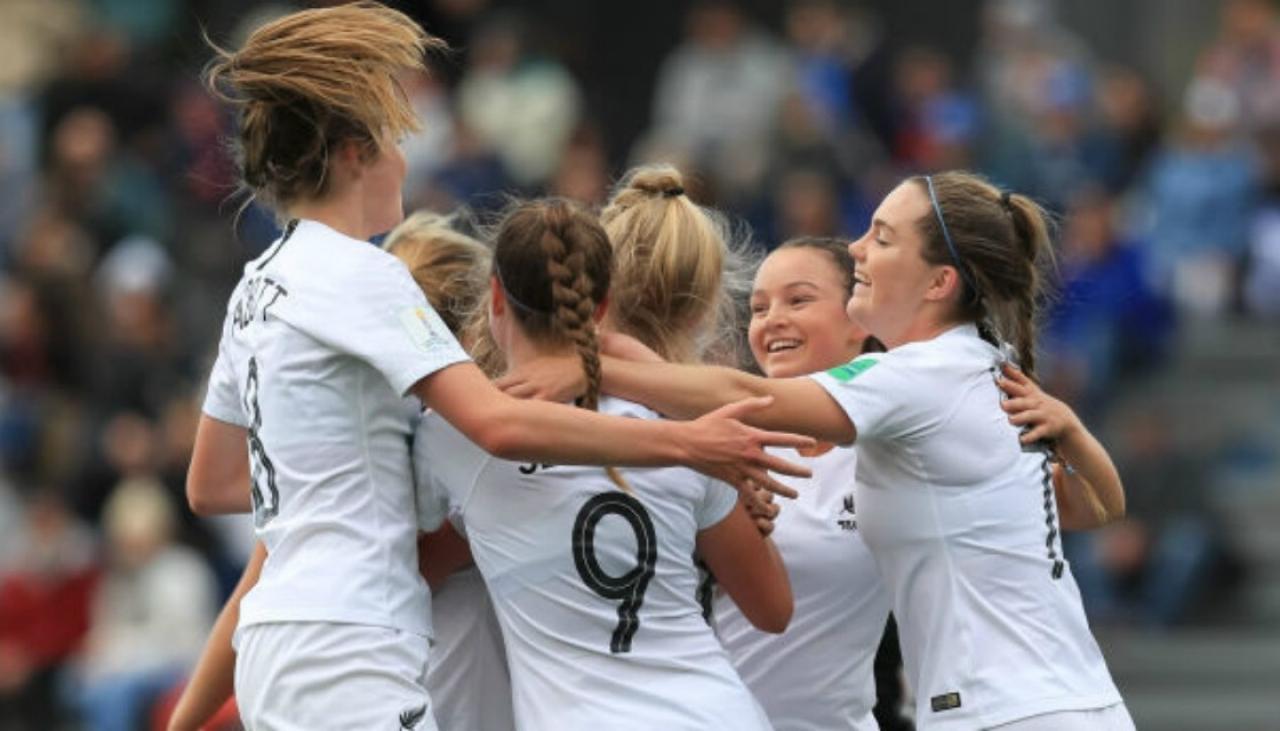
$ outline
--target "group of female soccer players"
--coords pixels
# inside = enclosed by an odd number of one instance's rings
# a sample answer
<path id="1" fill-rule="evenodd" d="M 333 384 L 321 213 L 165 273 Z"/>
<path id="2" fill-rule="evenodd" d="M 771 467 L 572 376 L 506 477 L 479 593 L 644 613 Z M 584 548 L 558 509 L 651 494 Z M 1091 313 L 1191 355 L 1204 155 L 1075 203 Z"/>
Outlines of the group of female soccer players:
<path id="1" fill-rule="evenodd" d="M 435 43 L 406 16 L 369 2 L 298 12 L 259 28 L 237 52 L 218 52 L 209 81 L 239 112 L 239 162 L 245 186 L 289 222 L 283 237 L 247 266 L 229 304 L 187 482 L 197 512 L 252 512 L 260 543 L 175 713 L 172 728 L 197 728 L 233 689 L 247 729 L 874 729 L 871 662 L 889 611 L 896 615 L 920 729 L 1127 729 L 1133 727 L 1089 630 L 1057 531 L 1093 527 L 1123 512 L 1123 490 L 1108 455 L 1067 408 L 1033 384 L 1035 307 L 1049 244 L 1043 214 L 1031 201 L 961 172 L 906 179 L 878 207 L 870 231 L 850 246 L 821 238 L 785 242 L 757 269 L 747 342 L 766 379 L 713 363 L 729 361 L 732 252 L 719 216 L 691 202 L 675 169 L 644 167 L 625 178 L 599 217 L 566 200 L 536 200 L 512 206 L 486 247 L 431 218 L 412 217 L 379 249 L 365 242 L 399 224 L 405 163 L 395 143 L 417 125 L 395 78 Z"/>

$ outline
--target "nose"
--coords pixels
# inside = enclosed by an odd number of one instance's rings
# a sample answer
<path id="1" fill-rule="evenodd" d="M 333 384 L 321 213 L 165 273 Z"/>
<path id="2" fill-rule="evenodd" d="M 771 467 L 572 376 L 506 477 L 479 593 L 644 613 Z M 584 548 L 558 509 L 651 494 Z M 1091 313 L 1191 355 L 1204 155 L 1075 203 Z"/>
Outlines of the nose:
<path id="1" fill-rule="evenodd" d="M 851 256 L 858 262 L 864 261 L 865 256 L 866 242 L 868 235 L 851 242 L 848 248 Z"/>

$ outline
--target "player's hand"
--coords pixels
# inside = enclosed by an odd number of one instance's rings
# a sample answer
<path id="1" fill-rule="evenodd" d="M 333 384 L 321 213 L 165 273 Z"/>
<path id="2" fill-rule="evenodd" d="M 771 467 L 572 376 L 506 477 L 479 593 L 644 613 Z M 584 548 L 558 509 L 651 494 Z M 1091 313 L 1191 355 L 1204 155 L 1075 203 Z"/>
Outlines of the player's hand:
<path id="1" fill-rule="evenodd" d="M 559 356 L 541 356 L 509 372 L 494 383 L 499 389 L 516 398 L 531 398 L 562 403 L 571 401 L 586 392 L 586 380 L 578 355 Z"/>
<path id="2" fill-rule="evenodd" d="M 767 537 L 772 533 L 775 527 L 775 521 L 780 512 L 781 508 L 775 501 L 773 493 L 757 487 L 749 492 L 740 492 L 740 498 L 750 517 L 763 537 Z"/>
<path id="3" fill-rule="evenodd" d="M 1019 440 L 1024 444 L 1031 444 L 1042 440 L 1051 441 L 1062 441 L 1083 427 L 1073 410 L 1063 402 L 1047 394 L 1018 368 L 1005 363 L 1002 376 L 996 383 L 1008 397 L 1000 404 L 1007 414 L 1011 424 L 1020 427 L 1026 427 Z"/>
<path id="4" fill-rule="evenodd" d="M 601 351 L 603 354 L 627 361 L 660 363 L 665 362 L 661 356 L 637 339 L 631 336 L 614 332 L 600 333 L 599 339 Z"/>
<path id="5" fill-rule="evenodd" d="M 748 494 L 758 488 L 793 499 L 798 492 L 769 476 L 770 471 L 797 477 L 808 477 L 812 474 L 807 468 L 791 463 L 765 451 L 766 447 L 806 448 L 814 446 L 815 440 L 809 437 L 786 433 L 761 430 L 744 424 L 740 419 L 751 412 L 767 407 L 772 401 L 772 397 L 756 397 L 742 400 L 722 407 L 690 422 L 673 422 L 672 426 L 681 430 L 688 452 L 685 464 L 703 473 L 721 480 Z"/>

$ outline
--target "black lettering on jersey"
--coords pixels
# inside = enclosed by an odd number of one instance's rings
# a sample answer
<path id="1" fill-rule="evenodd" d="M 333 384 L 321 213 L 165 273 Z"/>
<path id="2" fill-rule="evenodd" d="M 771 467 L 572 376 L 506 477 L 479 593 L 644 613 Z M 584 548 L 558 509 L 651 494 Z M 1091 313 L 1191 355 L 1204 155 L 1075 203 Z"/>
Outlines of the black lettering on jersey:
<path id="1" fill-rule="evenodd" d="M 552 467 L 555 465 L 544 463 L 527 463 L 529 464 L 524 464 L 518 467 L 519 472 L 526 475 L 531 475 L 540 469 L 544 470 Z"/>
<path id="2" fill-rule="evenodd" d="M 573 525 L 572 546 L 575 565 L 580 576 L 588 588 L 607 599 L 619 602 L 618 611 L 619 621 L 612 634 L 610 645 L 611 654 L 627 653 L 640 624 L 638 615 L 647 586 L 655 574 L 657 555 L 657 540 L 655 527 L 646 509 L 636 498 L 621 492 L 605 492 L 597 495 L 588 500 L 580 510 Z M 630 525 L 636 536 L 636 566 L 620 576 L 611 576 L 602 569 L 596 556 L 594 542 L 595 530 L 600 521 L 608 515 L 619 515 Z"/>
<path id="3" fill-rule="evenodd" d="M 247 281 L 241 295 L 236 302 L 233 312 L 233 323 L 237 329 L 243 329 L 257 318 L 265 321 L 270 309 L 280 298 L 288 295 L 287 289 L 267 275 L 256 275 Z"/>
<path id="4" fill-rule="evenodd" d="M 279 497 L 274 466 L 267 454 L 260 436 L 262 418 L 258 398 L 260 386 L 257 361 L 255 357 L 251 357 L 249 361 L 244 400 L 245 409 L 249 417 L 248 442 L 250 462 L 251 496 L 255 526 L 261 528 L 279 513 Z"/>
<path id="5" fill-rule="evenodd" d="M 961 707 L 961 697 L 959 692 L 950 692 L 934 696 L 930 700 L 932 712 L 940 712 L 955 709 Z"/>

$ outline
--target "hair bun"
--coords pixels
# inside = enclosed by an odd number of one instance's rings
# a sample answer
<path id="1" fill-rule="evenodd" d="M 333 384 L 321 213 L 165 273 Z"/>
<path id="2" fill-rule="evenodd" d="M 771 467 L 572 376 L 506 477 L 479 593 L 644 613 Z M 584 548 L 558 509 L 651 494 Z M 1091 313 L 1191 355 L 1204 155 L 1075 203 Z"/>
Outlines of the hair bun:
<path id="1" fill-rule="evenodd" d="M 620 190 L 624 191 L 628 189 L 640 192 L 647 196 L 667 198 L 675 198 L 685 193 L 683 178 L 679 170 L 668 164 L 656 164 L 642 166 L 633 170 L 621 183 Z"/>

